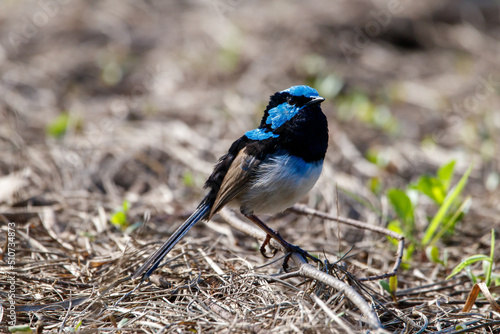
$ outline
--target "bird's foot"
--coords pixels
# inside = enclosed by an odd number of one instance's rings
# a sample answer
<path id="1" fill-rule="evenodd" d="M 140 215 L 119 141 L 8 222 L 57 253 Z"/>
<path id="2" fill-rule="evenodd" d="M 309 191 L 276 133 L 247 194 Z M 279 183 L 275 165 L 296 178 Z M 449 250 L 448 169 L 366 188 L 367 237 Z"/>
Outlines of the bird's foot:
<path id="1" fill-rule="evenodd" d="M 282 245 L 286 253 L 284 260 L 283 267 L 286 272 L 288 268 L 288 262 L 290 258 L 293 253 L 297 253 L 304 257 L 307 262 L 307 258 L 311 259 L 316 262 L 321 262 L 320 260 L 314 257 L 299 247 L 289 243 L 280 235 L 278 231 L 275 231 L 269 227 L 255 215 L 248 215 L 244 213 L 246 217 L 254 223 L 259 227 L 267 233 L 266 238 L 260 248 L 261 253 L 264 257 L 269 258 L 266 254 L 265 247 L 269 244 L 271 239 L 275 239 L 279 243 Z M 271 257 L 274 257 L 277 251 L 275 248 Z"/>
<path id="2" fill-rule="evenodd" d="M 283 263 L 283 268 L 285 272 L 288 272 L 288 267 L 289 269 L 288 263 L 293 253 L 297 253 L 299 254 L 308 262 L 307 260 L 308 258 L 318 263 L 322 262 L 317 258 L 311 255 L 306 251 L 302 249 L 298 246 L 287 243 L 287 245 L 285 246 L 287 253 L 285 256 Z"/>
<path id="3" fill-rule="evenodd" d="M 271 236 L 267 234 L 266 238 L 262 244 L 259 249 L 260 249 L 261 254 L 266 258 L 273 258 L 276 254 L 278 250 L 277 249 L 273 249 L 272 254 L 271 256 L 268 256 L 266 250 L 266 246 L 270 244 Z"/>

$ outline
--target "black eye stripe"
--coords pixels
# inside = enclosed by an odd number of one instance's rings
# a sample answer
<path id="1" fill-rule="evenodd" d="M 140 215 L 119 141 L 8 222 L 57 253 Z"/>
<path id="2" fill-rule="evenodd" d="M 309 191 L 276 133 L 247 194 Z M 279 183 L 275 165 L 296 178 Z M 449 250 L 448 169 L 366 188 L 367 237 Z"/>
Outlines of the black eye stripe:
<path id="1" fill-rule="evenodd" d="M 311 101 L 312 97 L 300 96 L 292 95 L 287 92 L 278 92 L 270 97 L 270 101 L 266 108 L 261 124 L 263 127 L 267 127 L 265 122 L 268 117 L 268 111 L 277 106 L 284 103 L 289 103 L 287 99 L 292 98 L 294 103 L 293 105 L 299 108 L 303 106 L 307 103 Z"/>
<path id="2" fill-rule="evenodd" d="M 292 105 L 296 105 L 296 106 L 300 107 L 311 101 L 312 98 L 303 96 L 299 96 L 289 95 L 287 96 L 286 97 L 286 102 Z"/>

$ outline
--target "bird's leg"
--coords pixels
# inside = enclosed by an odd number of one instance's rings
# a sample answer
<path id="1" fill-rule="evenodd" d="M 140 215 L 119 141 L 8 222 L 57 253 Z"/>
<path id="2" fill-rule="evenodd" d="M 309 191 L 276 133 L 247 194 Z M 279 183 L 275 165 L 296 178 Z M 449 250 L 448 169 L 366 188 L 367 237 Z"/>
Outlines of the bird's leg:
<path id="1" fill-rule="evenodd" d="M 261 220 L 257 216 L 253 215 L 249 215 L 245 214 L 246 217 L 259 227 L 266 232 L 267 236 L 264 242 L 260 248 L 261 253 L 267 258 L 268 256 L 265 255 L 265 246 L 269 244 L 271 238 L 275 239 L 278 242 L 283 246 L 287 253 L 284 260 L 283 266 L 285 270 L 285 272 L 288 267 L 288 261 L 292 253 L 298 253 L 302 255 L 305 259 L 309 258 L 317 262 L 321 262 L 319 260 L 297 246 L 289 243 L 280 236 L 279 232 L 275 231 L 269 227 Z M 274 251 L 273 257 L 276 253 Z"/>

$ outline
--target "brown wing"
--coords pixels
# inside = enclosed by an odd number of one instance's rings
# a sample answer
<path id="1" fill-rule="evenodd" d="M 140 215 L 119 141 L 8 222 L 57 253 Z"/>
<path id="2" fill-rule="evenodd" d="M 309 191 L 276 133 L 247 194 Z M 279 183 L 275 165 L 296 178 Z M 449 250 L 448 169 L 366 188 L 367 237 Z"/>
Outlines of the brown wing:
<path id="1" fill-rule="evenodd" d="M 247 149 L 241 149 L 231 164 L 223 180 L 214 202 L 212 209 L 210 213 L 210 217 L 217 212 L 224 206 L 249 187 L 250 183 L 249 181 L 253 174 L 253 170 L 262 162 L 254 156 L 247 153 Z"/>

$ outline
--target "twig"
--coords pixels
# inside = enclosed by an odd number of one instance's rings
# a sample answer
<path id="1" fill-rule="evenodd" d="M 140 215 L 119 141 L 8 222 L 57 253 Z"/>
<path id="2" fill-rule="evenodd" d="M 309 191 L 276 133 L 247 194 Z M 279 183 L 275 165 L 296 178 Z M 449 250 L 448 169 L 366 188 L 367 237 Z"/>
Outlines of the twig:
<path id="1" fill-rule="evenodd" d="M 77 287 L 83 289 L 93 288 L 94 286 L 93 284 L 89 284 L 77 282 L 63 281 L 59 279 L 50 277 L 40 277 L 33 275 L 22 274 L 14 272 L 9 272 L 8 275 L 14 276 L 32 284 L 33 284 L 33 281 L 36 281 L 51 285 L 60 285 L 73 287 Z M 7 275 L 7 272 L 0 271 L 0 275 Z"/>
<path id="2" fill-rule="evenodd" d="M 340 317 L 334 314 L 331 309 L 329 309 L 327 305 L 320 298 L 315 295 L 313 295 L 313 299 L 330 318 L 333 321 L 341 327 L 345 332 L 346 333 L 354 333 L 352 329 L 347 326 L 340 318 Z"/>
<path id="3" fill-rule="evenodd" d="M 310 208 L 308 206 L 301 204 L 296 204 L 290 209 L 293 211 L 298 213 L 312 215 L 324 219 L 331 220 L 358 228 L 372 231 L 378 233 L 383 234 L 398 240 L 398 246 L 395 263 L 391 272 L 385 274 L 360 278 L 359 281 L 368 281 L 387 278 L 390 277 L 395 276 L 401 263 L 404 249 L 404 237 L 394 232 L 382 227 L 370 225 L 360 221 L 348 218 L 336 216 Z"/>
<path id="4" fill-rule="evenodd" d="M 450 289 L 457 286 L 461 286 L 463 283 L 461 276 L 458 276 L 446 281 L 441 281 L 433 283 L 410 288 L 403 290 L 399 290 L 396 292 L 396 296 L 399 297 L 407 296 L 418 295 L 431 292 L 435 292 Z M 456 280 L 458 282 L 451 283 Z"/>
<path id="5" fill-rule="evenodd" d="M 420 312 L 421 311 L 414 310 L 413 313 L 418 315 L 423 319 L 424 323 L 423 325 L 416 334 L 420 334 L 424 332 L 427 328 L 429 324 L 429 321 L 427 317 L 424 313 Z"/>

